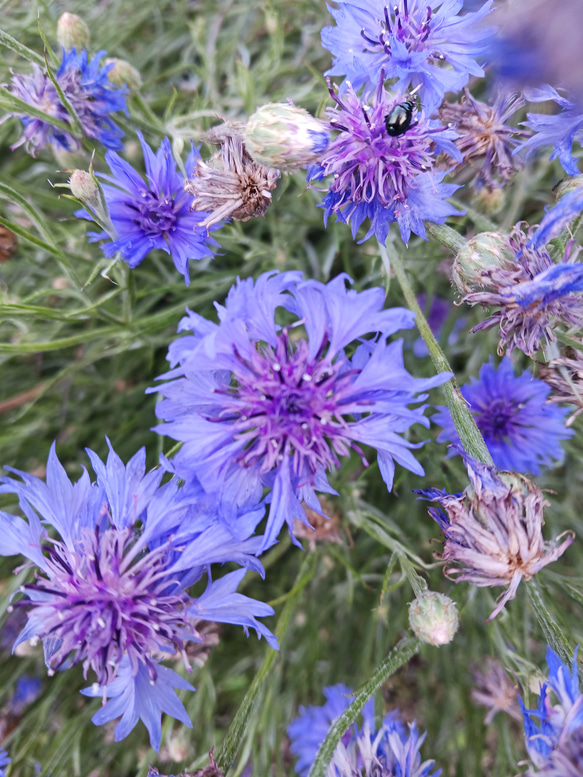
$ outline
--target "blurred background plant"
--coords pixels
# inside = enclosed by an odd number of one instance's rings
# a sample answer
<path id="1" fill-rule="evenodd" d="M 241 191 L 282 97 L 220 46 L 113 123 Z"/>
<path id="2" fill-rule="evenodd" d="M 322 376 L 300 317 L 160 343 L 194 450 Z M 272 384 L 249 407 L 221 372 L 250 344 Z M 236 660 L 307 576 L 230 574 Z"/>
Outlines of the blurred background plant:
<path id="1" fill-rule="evenodd" d="M 366 471 L 355 454 L 332 482 L 340 495 L 328 499 L 336 529 L 297 551 L 285 537 L 263 557 L 267 580 L 249 575 L 243 592 L 276 607 L 270 626 L 281 639 L 281 654 L 272 657 L 263 642 L 248 640 L 235 627 L 223 626 L 209 653 L 194 658 L 190 680 L 198 690 L 182 699 L 195 725 L 192 731 L 166 717 L 159 757 L 150 749 L 146 730 L 138 726 L 122 744 L 113 743 L 113 726 L 95 727 L 90 720 L 100 702 L 80 697 L 81 671 L 47 677 L 41 647 L 23 646 L 11 657 L 19 613 L 5 613 L 27 570 L 13 577 L 10 559 L 0 559 L 0 746 L 10 752 L 9 775 L 146 776 L 150 761 L 166 774 L 206 767 L 211 747 L 217 751 L 249 687 L 256 693 L 231 773 L 235 777 L 251 764 L 254 775 L 290 775 L 294 767 L 286 731 L 300 704 L 322 704 L 322 688 L 339 683 L 358 688 L 408 629 L 408 603 L 412 601 L 411 567 L 427 579 L 430 589 L 456 601 L 461 626 L 453 641 L 438 648 L 427 645 L 384 685 L 378 711 L 395 708 L 427 732 L 425 751 L 447 775 L 509 776 L 527 755 L 522 730 L 503 712 L 486 721 L 475 699 L 475 667 L 494 655 L 520 687 L 526 707 L 534 707 L 547 636 L 537 623 L 525 585 L 494 622 L 486 624 L 496 593 L 446 581 L 432 554 L 439 531 L 411 489 L 437 487 L 456 494 L 468 484 L 461 457 L 446 458 L 447 445 L 434 442 L 440 429 L 411 428 L 409 441 L 432 440 L 415 453 L 426 472 L 424 479 L 398 468 L 392 493 L 388 495 L 375 462 Z M 72 479 L 80 476 L 87 445 L 103 456 L 108 434 L 124 462 L 144 444 L 152 467 L 173 442 L 154 433 L 156 396 L 144 392 L 167 367 L 166 353 L 186 306 L 210 319 L 235 279 L 271 270 L 301 270 L 306 277 L 326 281 L 346 271 L 360 290 L 385 284 L 389 305 L 404 305 L 397 282 L 386 278 L 377 247 L 371 242 L 358 246 L 345 225 L 322 226 L 321 193 L 308 187 L 302 170 L 281 176 L 264 218 L 232 223 L 213 233 L 221 247 L 214 258 L 191 262 L 188 288 L 167 254 L 154 249 L 135 270 L 104 257 L 98 245 L 87 242 L 88 222 L 73 216 L 80 205 L 64 196 L 73 169 L 108 172 L 101 146 L 83 145 L 72 154 L 50 146 L 31 158 L 21 149 L 9 150 L 23 131 L 17 117 L 0 123 L 0 225 L 11 233 L 0 233 L 0 419 L 0 462 L 41 476 L 52 440 Z M 2 28 L 21 48 L 4 36 L 0 41 L 0 83 L 9 84 L 12 73 L 31 72 L 26 51 L 36 52 L 41 66 L 45 38 L 50 66 L 58 67 L 57 22 L 64 12 L 81 14 L 91 32 L 90 55 L 101 50 L 131 65 L 128 116 L 117 112 L 115 122 L 125 131 L 123 158 L 143 173 L 138 130 L 155 151 L 167 135 L 177 158 L 222 118 L 240 122 L 265 103 L 291 100 L 319 117 L 329 100 L 322 73 L 330 67 L 330 54 L 321 47 L 320 32 L 332 20 L 318 0 L 265 0 L 102 0 L 98 3 L 1 0 Z M 406 269 L 427 316 L 434 301 L 450 303 L 439 336 L 460 385 L 469 382 L 497 350 L 498 331 L 468 333 L 485 318 L 482 310 L 451 304 L 460 298 L 449 282 L 453 250 L 413 236 L 406 254 Z M 538 157 L 497 190 L 460 188 L 453 202 L 467 213 L 451 222 L 466 240 L 483 231 L 507 233 L 520 218 L 538 224 L 563 173 L 560 162 Z M 539 573 L 534 596 L 573 647 L 583 640 L 583 549 L 577 540 L 558 562 Z M 576 417 L 563 464 L 536 477 L 537 486 L 551 491 L 544 532 L 549 539 L 567 530 L 583 535 L 582 420 Z M 406 367 L 417 377 L 433 376 L 432 361 L 416 348 L 417 332 L 406 332 Z M 0 90 L 0 106 L 7 112 L 16 110 L 7 86 Z M 516 375 L 532 365 L 524 353 L 513 352 Z M 22 691 L 29 678 L 42 685 L 41 693 Z M 473 95 L 488 102 L 487 88 L 479 84 Z M 431 404 L 443 404 L 442 389 L 433 389 Z M 13 497 L 0 495 L 0 508 L 14 507 Z"/>

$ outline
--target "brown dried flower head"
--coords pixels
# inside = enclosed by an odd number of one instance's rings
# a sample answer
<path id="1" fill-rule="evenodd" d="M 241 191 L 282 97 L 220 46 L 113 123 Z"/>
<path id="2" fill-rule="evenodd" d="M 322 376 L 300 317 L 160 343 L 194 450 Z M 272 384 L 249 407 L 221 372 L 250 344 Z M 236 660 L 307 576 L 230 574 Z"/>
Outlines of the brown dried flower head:
<path id="1" fill-rule="evenodd" d="M 208 227 L 230 218 L 237 221 L 246 221 L 254 217 L 263 216 L 272 201 L 271 192 L 275 187 L 280 176 L 279 170 L 266 167 L 254 161 L 248 153 L 242 140 L 237 134 L 222 133 L 224 138 L 220 151 L 214 154 L 207 162 L 197 159 L 196 175 L 185 183 L 185 190 L 193 196 L 191 210 L 206 211 L 211 213 L 200 225 Z"/>
<path id="2" fill-rule="evenodd" d="M 325 542 L 339 544 L 343 544 L 343 534 L 339 511 L 332 502 L 324 497 L 320 497 L 321 512 L 312 509 L 304 503 L 302 504 L 310 525 L 296 519 L 294 523 L 294 535 L 300 539 L 307 538 L 310 550 L 314 550 L 317 542 Z"/>
<path id="3" fill-rule="evenodd" d="M 501 663 L 488 655 L 480 668 L 476 667 L 473 671 L 475 686 L 471 694 L 476 703 L 488 709 L 484 722 L 487 726 L 491 723 L 497 712 L 503 712 L 508 714 L 516 720 L 522 720 L 518 699 L 518 689 L 509 676 L 507 671 Z"/>
<path id="4" fill-rule="evenodd" d="M 466 581 L 480 587 L 508 586 L 498 599 L 496 606 L 488 621 L 498 615 L 506 603 L 515 597 L 518 586 L 522 579 L 528 580 L 545 566 L 559 558 L 575 538 L 574 533 L 568 530 L 551 542 L 544 541 L 542 536 L 543 508 L 548 504 L 541 490 L 523 475 L 512 472 L 497 472 L 495 468 L 483 464 L 463 453 L 470 483 L 463 493 L 450 495 L 436 489 L 415 491 L 431 501 L 439 502 L 444 509 L 430 508 L 429 513 L 440 526 L 445 538 L 443 552 L 435 556 L 448 562 L 444 570 L 446 576 L 456 582 Z"/>
<path id="5" fill-rule="evenodd" d="M 7 261 L 15 255 L 18 249 L 18 238 L 16 234 L 7 228 L 0 225 L 0 263 L 3 263 Z"/>

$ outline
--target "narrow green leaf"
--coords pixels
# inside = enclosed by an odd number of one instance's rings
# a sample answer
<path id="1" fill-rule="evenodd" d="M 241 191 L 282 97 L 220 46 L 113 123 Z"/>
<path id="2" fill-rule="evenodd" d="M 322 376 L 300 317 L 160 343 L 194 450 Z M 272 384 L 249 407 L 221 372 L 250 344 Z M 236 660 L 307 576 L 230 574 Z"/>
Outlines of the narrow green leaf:
<path id="1" fill-rule="evenodd" d="M 343 735 L 358 716 L 368 700 L 400 667 L 407 663 L 414 654 L 418 652 L 421 643 L 416 639 L 407 638 L 398 643 L 388 656 L 377 668 L 369 680 L 364 683 L 354 694 L 354 699 L 350 705 L 345 711 L 332 725 L 326 737 L 320 747 L 308 777 L 326 777 L 327 769 L 335 750 Z"/>
<path id="2" fill-rule="evenodd" d="M 0 87 L 0 108 L 7 111 L 34 117 L 71 134 L 71 125 L 29 104 L 20 98 L 15 96 L 5 87 Z"/>
<path id="3" fill-rule="evenodd" d="M 0 29 L 0 44 L 3 45 L 29 61 L 30 62 L 41 66 L 44 65 L 44 61 L 43 57 L 24 45 L 4 31 Z"/>

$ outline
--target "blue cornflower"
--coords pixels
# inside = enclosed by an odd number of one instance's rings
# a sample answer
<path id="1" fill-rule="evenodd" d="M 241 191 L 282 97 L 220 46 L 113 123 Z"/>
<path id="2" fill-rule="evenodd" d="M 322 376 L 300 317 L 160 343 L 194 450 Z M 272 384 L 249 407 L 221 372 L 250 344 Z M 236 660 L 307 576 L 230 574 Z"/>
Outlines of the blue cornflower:
<path id="1" fill-rule="evenodd" d="M 524 90 L 524 95 L 530 102 L 543 102 L 551 100 L 557 103 L 561 107 L 561 112 L 553 115 L 533 113 L 527 113 L 528 121 L 521 124 L 535 133 L 516 148 L 513 153 L 518 154 L 523 154 L 528 158 L 535 150 L 544 146 L 552 146 L 553 150 L 550 160 L 558 158 L 565 171 L 568 175 L 578 175 L 580 171 L 577 165 L 578 158 L 573 155 L 573 143 L 578 142 L 580 146 L 583 141 L 583 115 L 572 101 L 562 96 L 551 85 L 545 85 L 539 88 L 529 88 Z"/>
<path id="2" fill-rule="evenodd" d="M 443 509 L 430 507 L 428 512 L 439 526 L 444 537 L 443 551 L 435 556 L 449 564 L 444 567 L 444 574 L 455 583 L 465 581 L 479 587 L 507 586 L 487 620 L 492 620 L 515 595 L 522 579 L 529 580 L 542 569 L 559 558 L 574 541 L 576 535 L 571 531 L 565 532 L 552 541 L 545 541 L 542 534 L 544 507 L 548 505 L 542 490 L 524 476 L 514 472 L 497 470 L 474 459 L 460 449 L 467 469 L 470 484 L 462 493 L 452 494 L 440 489 L 414 490 L 423 498 L 439 503 Z"/>
<path id="3" fill-rule="evenodd" d="M 464 297 L 463 301 L 471 305 L 479 304 L 500 309 L 473 328 L 473 332 L 500 326 L 499 356 L 506 350 L 517 348 L 533 358 L 544 340 L 553 343 L 556 339 L 555 331 L 558 323 L 579 327 L 583 326 L 583 264 L 574 262 L 580 249 L 572 242 L 567 245 L 562 263 L 554 264 L 547 250 L 543 247 L 532 248 L 532 228 L 524 234 L 519 223 L 505 241 L 508 252 L 500 252 L 496 262 L 481 270 L 478 285 L 486 290 L 472 292 Z"/>
<path id="4" fill-rule="evenodd" d="M 145 450 L 141 450 L 125 465 L 111 448 L 105 464 L 94 452 L 87 450 L 98 480 L 92 483 L 86 470 L 75 484 L 69 480 L 52 447 L 48 460 L 46 482 L 23 472 L 7 468 L 23 479 L 1 478 L 0 493 L 15 493 L 25 518 L 0 512 L 0 556 L 24 555 L 36 570 L 36 579 L 19 588 L 24 597 L 11 606 L 29 608 L 28 622 L 14 644 L 41 638 L 50 675 L 73 664 L 82 663 L 85 678 L 91 669 L 98 680 L 86 694 L 114 698 L 93 717 L 96 725 L 123 716 L 116 729 L 116 740 L 123 739 L 141 718 L 149 730 L 152 747 L 159 749 L 162 711 L 190 725 L 187 713 L 172 688 L 193 689 L 191 685 L 158 661 L 161 652 L 182 654 L 187 670 L 186 641 L 202 642 L 195 623 L 201 620 L 241 624 L 253 628 L 276 649 L 276 639 L 256 618 L 274 613 L 272 608 L 234 592 L 245 571 L 235 571 L 209 583 L 201 595 L 193 599 L 186 590 L 203 577 L 213 562 L 235 561 L 261 571 L 255 556 L 261 538 L 239 541 L 216 519 L 210 499 L 196 499 L 193 489 L 185 495 L 174 481 L 160 485 L 164 470 L 145 472 Z M 255 525 L 261 517 L 261 513 L 251 519 Z"/>
<path id="5" fill-rule="evenodd" d="M 11 760 L 8 756 L 6 750 L 0 750 L 0 777 L 5 777 L 5 772 L 4 767 L 10 764 Z"/>
<path id="6" fill-rule="evenodd" d="M 120 139 L 124 134 L 109 115 L 119 110 L 127 113 L 126 96 L 130 91 L 124 86 L 118 88 L 107 79 L 113 63 L 101 65 L 100 61 L 107 52 L 99 51 L 90 62 L 85 49 L 78 52 L 73 48 L 69 51 L 63 50 L 63 58 L 55 78 L 65 96 L 75 111 L 84 132 L 89 138 L 97 140 L 110 149 L 121 149 L 123 145 Z M 71 118 L 62 102 L 52 81 L 37 65 L 33 64 L 33 75 L 13 74 L 10 90 L 14 95 L 28 104 L 66 123 L 71 124 Z M 14 149 L 24 144 L 27 152 L 35 157 L 37 151 L 52 143 L 69 151 L 80 148 L 80 141 L 71 134 L 38 118 L 14 111 L 6 115 L 20 118 L 24 127 L 22 137 L 10 148 Z"/>
<path id="7" fill-rule="evenodd" d="M 464 0 L 396 0 L 393 4 L 383 0 L 338 0 L 339 9 L 329 8 L 338 26 L 322 29 L 322 43 L 333 54 L 333 66 L 326 74 L 332 76 L 345 76 L 355 89 L 376 87 L 379 77 L 393 81 L 394 89 L 403 93 L 420 86 L 420 101 L 429 115 L 441 104 L 445 92 L 458 91 L 468 83 L 470 76 L 482 77 L 485 73 L 476 60 L 482 58 L 493 31 L 480 24 L 491 9 L 492 0 L 486 1 L 478 12 L 458 15 Z"/>
<path id="8" fill-rule="evenodd" d="M 214 255 L 209 245 L 218 246 L 215 240 L 209 237 L 209 228 L 201 224 L 209 213 L 190 210 L 190 199 L 184 188 L 186 178 L 177 171 L 169 140 L 165 137 L 155 155 L 139 132 L 146 168 L 146 180 L 115 152 L 107 152 L 106 159 L 112 174 L 100 176 L 107 182 L 102 186 L 111 224 L 108 231 L 89 234 L 92 241 L 110 238 L 101 248 L 107 257 L 112 257 L 118 250 L 131 268 L 136 268 L 153 249 L 160 249 L 171 255 L 177 270 L 184 275 L 185 283 L 189 284 L 189 259 L 199 260 Z M 194 174 L 199 151 L 192 145 L 185 167 L 187 176 Z M 88 205 L 88 210 L 77 212 L 77 216 L 93 220 L 97 213 Z"/>
<path id="9" fill-rule="evenodd" d="M 215 491 L 234 532 L 232 505 L 259 501 L 265 487 L 270 489 L 271 508 L 262 550 L 272 545 L 285 521 L 292 532 L 294 518 L 308 523 L 301 502 L 321 514 L 315 490 L 334 493 L 325 474 L 340 467 L 340 458 L 354 450 L 368 467 L 361 445 L 376 447 L 381 474 L 389 490 L 392 486 L 396 461 L 418 475 L 424 471 L 409 449 L 420 447 L 400 437 L 414 422 L 429 425 L 422 408 L 409 409 L 416 393 L 444 383 L 450 377 L 446 372 L 428 379 L 415 379 L 403 368 L 402 341 L 387 343 L 387 337 L 399 329 L 413 327 L 414 314 L 402 308 L 383 310 L 385 295 L 380 287 L 358 293 L 345 287 L 348 278 L 344 273 L 327 284 L 302 280 L 301 272 L 268 273 L 236 283 L 229 293 L 225 307 L 218 306 L 220 324 L 214 324 L 190 310 L 178 328 L 191 334 L 172 343 L 168 357 L 173 369 L 162 377 L 168 381 L 158 390 L 165 398 L 157 404 L 157 415 L 166 422 L 155 430 L 184 443 L 173 459 L 170 467 L 186 482 L 195 474 L 202 484 Z M 282 308 L 287 325 L 279 326 L 275 320 L 276 309 Z M 291 324 L 289 314 L 298 318 Z M 305 337 L 297 330 L 303 325 Z"/>
<path id="10" fill-rule="evenodd" d="M 528 248 L 538 249 L 543 247 L 551 240 L 559 235 L 574 219 L 578 217 L 583 210 L 583 186 L 579 186 L 563 195 L 557 204 L 546 213 L 528 244 Z"/>
<path id="11" fill-rule="evenodd" d="M 511 360 L 505 357 L 496 370 L 492 358 L 481 367 L 478 378 L 471 377 L 471 383 L 461 387 L 461 391 L 483 436 L 494 463 L 498 469 L 538 475 L 542 468 L 557 466 L 564 460 L 564 454 L 560 442 L 573 435 L 573 431 L 564 426 L 569 410 L 546 403 L 551 390 L 543 381 L 534 378 L 528 369 L 516 378 Z M 457 444 L 459 440 L 448 407 L 440 407 L 438 413 L 432 417 L 432 422 L 443 428 L 438 437 L 437 442 L 450 441 Z"/>
<path id="12" fill-rule="evenodd" d="M 323 200 L 325 224 L 333 212 L 339 220 L 351 224 L 353 238 L 367 217 L 372 223 L 365 240 L 374 234 L 380 242 L 385 243 L 391 223 L 398 222 L 403 241 L 407 243 L 412 232 L 425 239 L 424 219 L 442 224 L 449 215 L 460 215 L 446 200 L 460 187 L 442 182 L 446 173 L 433 170 L 436 152 L 446 153 L 458 161 L 463 160 L 453 141 L 457 136 L 455 132 L 426 117 L 422 111 L 416 112 L 407 130 L 396 136 L 388 134 L 386 120 L 397 106 L 402 105 L 405 97 L 392 95 L 384 89 L 381 77 L 369 103 L 358 97 L 350 84 L 340 97 L 330 86 L 330 93 L 336 104 L 334 108 L 328 108 L 329 128 L 340 132 L 320 156 L 320 165 L 311 176 L 317 180 L 330 175 L 329 190 Z"/>
<path id="13" fill-rule="evenodd" d="M 408 733 L 395 712 L 386 715 L 379 727 L 375 723 L 374 702 L 371 698 L 365 706 L 362 715 L 362 725 L 352 724 L 343 736 L 334 753 L 327 772 L 329 777 L 428 777 L 434 765 L 434 759 L 422 763 L 419 751 L 426 736 L 418 733 L 416 723 L 409 724 Z M 328 702 L 321 707 L 314 706 L 300 709 L 300 714 L 287 729 L 292 742 L 291 751 L 300 758 L 296 765 L 296 773 L 302 777 L 306 777 L 312 765 L 320 745 L 327 734 L 331 724 L 344 710 L 351 701 L 343 697 L 352 691 L 341 684 L 323 689 Z M 432 777 L 440 777 L 441 768 L 432 773 Z"/>
<path id="14" fill-rule="evenodd" d="M 541 685 L 537 710 L 527 710 L 520 699 L 523 715 L 527 750 L 533 767 L 525 773 L 530 777 L 577 777 L 583 773 L 583 697 L 579 685 L 576 649 L 571 672 L 551 648 L 547 646 L 548 681 Z M 551 702 L 551 692 L 554 698 Z"/>

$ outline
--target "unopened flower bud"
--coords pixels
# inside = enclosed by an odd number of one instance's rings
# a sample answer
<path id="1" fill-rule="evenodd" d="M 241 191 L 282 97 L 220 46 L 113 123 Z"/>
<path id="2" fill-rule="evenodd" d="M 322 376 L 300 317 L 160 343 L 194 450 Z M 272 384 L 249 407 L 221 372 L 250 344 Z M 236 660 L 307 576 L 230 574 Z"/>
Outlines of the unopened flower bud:
<path id="1" fill-rule="evenodd" d="M 88 26 L 80 16 L 65 11 L 58 20 L 57 29 L 57 39 L 59 44 L 68 52 L 74 47 L 77 52 L 88 48 L 90 40 L 90 32 Z"/>
<path id="2" fill-rule="evenodd" d="M 504 267 L 508 262 L 513 263 L 514 259 L 505 236 L 497 232 L 483 232 L 470 239 L 457 255 L 452 268 L 452 281 L 461 293 L 466 294 L 472 292 L 478 287 L 484 287 L 484 272 L 499 267 Z"/>
<path id="3" fill-rule="evenodd" d="M 317 162 L 329 143 L 329 133 L 324 123 L 310 115 L 306 110 L 287 103 L 269 103 L 259 108 L 249 119 L 245 129 L 245 145 L 248 152 L 257 163 L 287 171 L 304 167 Z"/>
<path id="4" fill-rule="evenodd" d="M 126 85 L 133 92 L 139 90 L 142 84 L 141 76 L 138 70 L 125 60 L 114 58 L 109 58 L 105 60 L 106 65 L 113 65 L 107 74 L 108 80 L 114 85 L 120 87 Z"/>
<path id="5" fill-rule="evenodd" d="M 16 234 L 4 226 L 0 226 L 0 263 L 6 262 L 16 254 L 18 247 L 18 239 Z"/>
<path id="6" fill-rule="evenodd" d="M 583 175 L 568 176 L 559 183 L 554 191 L 556 200 L 558 201 L 564 196 L 573 191 L 580 190 L 583 185 Z"/>
<path id="7" fill-rule="evenodd" d="M 484 186 L 475 194 L 475 206 L 478 211 L 488 216 L 495 215 L 501 212 L 505 206 L 507 202 L 506 190 L 502 187 L 494 188 L 490 188 Z"/>
<path id="8" fill-rule="evenodd" d="M 445 645 L 451 642 L 459 626 L 459 618 L 455 602 L 443 594 L 429 591 L 418 596 L 409 606 L 409 624 L 415 635 L 422 641 L 435 646 Z"/>
<path id="9" fill-rule="evenodd" d="M 87 171 L 75 169 L 72 174 L 69 183 L 71 193 L 83 203 L 94 209 L 100 205 L 100 194 L 99 187 L 93 176 Z"/>

